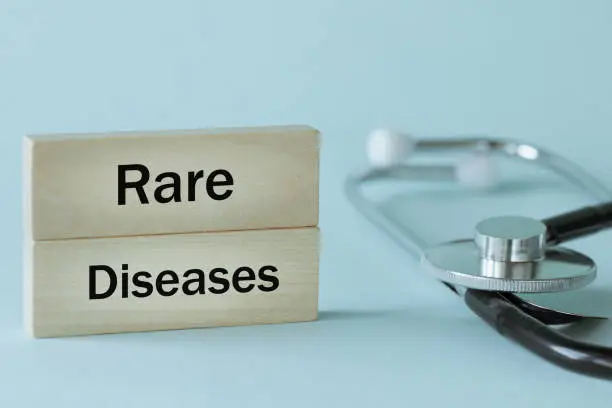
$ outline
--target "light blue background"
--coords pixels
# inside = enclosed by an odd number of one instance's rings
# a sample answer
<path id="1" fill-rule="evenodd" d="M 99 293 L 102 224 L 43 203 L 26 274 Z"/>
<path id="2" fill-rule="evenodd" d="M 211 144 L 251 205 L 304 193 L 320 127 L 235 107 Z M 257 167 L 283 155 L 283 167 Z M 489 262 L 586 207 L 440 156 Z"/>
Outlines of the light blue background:
<path id="1" fill-rule="evenodd" d="M 536 141 L 576 161 L 607 182 L 612 171 L 612 1 L 444 1 L 360 0 L 258 1 L 0 0 L 0 140 L 2 180 L 2 267 L 0 291 L 0 407 L 42 406 L 142 406 L 311 407 L 316 406 L 389 407 L 462 405 L 506 407 L 549 406 L 610 406 L 612 384 L 563 372 L 520 349 L 487 328 L 442 286 L 418 272 L 408 256 L 379 234 L 349 206 L 340 189 L 347 173 L 364 165 L 363 140 L 370 128 L 387 125 L 421 134 L 478 133 Z M 321 171 L 321 227 L 323 231 L 320 298 L 321 320 L 313 323 L 31 341 L 21 332 L 21 137 L 26 133 L 178 128 L 306 123 L 319 127 L 323 135 Z M 582 246 L 602 265 L 602 275 L 611 272 L 610 235 L 603 234 Z M 442 227 L 438 208 L 414 204 L 430 228 Z M 552 194 L 528 209 L 546 215 L 560 202 Z M 612 329 L 601 340 L 612 344 Z M 451 203 L 433 199 L 440 208 Z"/>

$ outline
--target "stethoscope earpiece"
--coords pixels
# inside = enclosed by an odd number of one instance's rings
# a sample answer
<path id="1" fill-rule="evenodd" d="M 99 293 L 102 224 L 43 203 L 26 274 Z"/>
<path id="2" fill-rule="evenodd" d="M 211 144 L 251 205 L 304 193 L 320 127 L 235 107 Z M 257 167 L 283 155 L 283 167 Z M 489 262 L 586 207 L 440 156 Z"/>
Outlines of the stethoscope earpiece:
<path id="1" fill-rule="evenodd" d="M 367 155 L 370 166 L 374 169 L 381 170 L 402 166 L 405 173 L 411 169 L 415 172 L 414 178 L 420 177 L 428 181 L 432 175 L 440 180 L 441 166 L 420 166 L 410 165 L 406 163 L 415 147 L 415 139 L 408 133 L 399 132 L 383 128 L 372 131 L 368 136 L 367 147 Z M 497 181 L 497 169 L 489 151 L 478 146 L 469 156 L 448 167 L 447 179 L 458 182 L 463 185 L 472 188 L 485 189 L 494 186 Z"/>
<path id="2" fill-rule="evenodd" d="M 373 131 L 369 134 L 367 144 L 367 154 L 370 165 L 375 168 L 385 168 L 394 166 L 400 164 L 409 157 L 413 147 L 413 139 L 409 134 L 405 133 L 396 132 L 392 130 L 381 128 Z"/>
<path id="3" fill-rule="evenodd" d="M 494 187 L 498 181 L 497 169 L 491 153 L 479 151 L 474 151 L 466 158 L 458 162 L 455 166 L 455 176 L 457 181 L 461 184 L 470 188 L 483 189 Z"/>

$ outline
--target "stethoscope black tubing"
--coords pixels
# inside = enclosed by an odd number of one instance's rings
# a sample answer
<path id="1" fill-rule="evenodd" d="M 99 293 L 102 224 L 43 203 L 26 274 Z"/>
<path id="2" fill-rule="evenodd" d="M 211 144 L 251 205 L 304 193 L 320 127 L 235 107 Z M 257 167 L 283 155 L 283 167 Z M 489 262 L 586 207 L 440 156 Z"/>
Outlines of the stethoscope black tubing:
<path id="1" fill-rule="evenodd" d="M 471 310 L 499 333 L 554 364 L 568 370 L 593 377 L 612 380 L 612 348 L 605 347 L 577 341 L 565 336 L 529 314 L 508 300 L 503 294 L 498 292 L 467 289 L 464 294 L 464 301 Z M 547 245 L 554 245 L 590 235 L 612 226 L 612 201 L 594 206 L 585 207 L 544 219 L 543 223 L 547 226 Z"/>
<path id="2" fill-rule="evenodd" d="M 612 380 L 612 349 L 605 347 L 577 341 L 567 337 L 538 320 L 530 316 L 518 307 L 510 302 L 501 294 L 496 292 L 468 289 L 464 294 L 464 301 L 471 310 L 503 336 L 512 340 L 541 357 L 558 366 L 577 373 L 607 380 Z"/>
<path id="3" fill-rule="evenodd" d="M 542 222 L 547 226 L 547 245 L 556 245 L 578 238 L 590 235 L 602 230 L 612 227 L 612 202 L 607 202 L 599 205 L 583 207 L 578 209 L 544 219 Z"/>

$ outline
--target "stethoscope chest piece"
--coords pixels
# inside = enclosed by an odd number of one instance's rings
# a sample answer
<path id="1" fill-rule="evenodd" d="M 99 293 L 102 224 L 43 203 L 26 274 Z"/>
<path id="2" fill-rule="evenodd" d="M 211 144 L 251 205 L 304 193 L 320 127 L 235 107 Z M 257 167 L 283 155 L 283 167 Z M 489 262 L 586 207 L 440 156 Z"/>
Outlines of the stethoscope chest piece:
<path id="1" fill-rule="evenodd" d="M 474 239 L 452 241 L 424 249 L 421 260 L 422 266 L 439 279 L 447 283 L 473 289 L 521 293 L 531 293 L 554 292 L 577 289 L 586 286 L 594 280 L 596 275 L 596 265 L 592 259 L 578 252 L 562 247 L 546 247 L 546 226 L 539 220 L 518 216 L 501 216 L 487 219 L 477 224 Z"/>

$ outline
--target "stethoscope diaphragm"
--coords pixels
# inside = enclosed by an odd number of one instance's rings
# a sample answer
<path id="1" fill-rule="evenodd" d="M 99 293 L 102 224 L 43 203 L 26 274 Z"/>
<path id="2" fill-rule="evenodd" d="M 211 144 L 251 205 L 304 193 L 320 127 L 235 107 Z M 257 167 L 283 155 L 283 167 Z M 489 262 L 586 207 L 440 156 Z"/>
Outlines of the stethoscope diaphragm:
<path id="1" fill-rule="evenodd" d="M 546 249 L 544 258 L 536 262 L 507 262 L 491 261 L 481 258 L 479 249 L 473 240 L 460 240 L 446 243 L 426 249 L 423 253 L 421 263 L 426 270 L 440 280 L 451 284 L 473 289 L 520 293 L 536 293 L 564 291 L 582 288 L 592 282 L 596 275 L 596 265 L 592 259 L 582 254 L 565 248 L 555 247 Z"/>
<path id="2" fill-rule="evenodd" d="M 543 222 L 528 217 L 516 216 L 503 216 L 486 219 L 476 226 L 474 239 L 457 240 L 423 249 L 421 261 L 423 267 L 430 273 L 442 281 L 467 288 L 483 290 L 520 293 L 536 293 L 566 291 L 581 288 L 592 282 L 596 276 L 596 264 L 592 259 L 578 252 L 558 246 L 546 246 L 546 226 Z"/>

